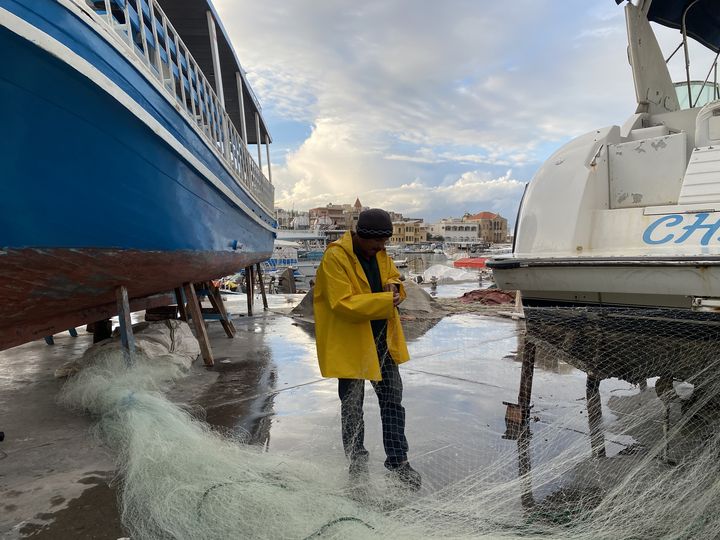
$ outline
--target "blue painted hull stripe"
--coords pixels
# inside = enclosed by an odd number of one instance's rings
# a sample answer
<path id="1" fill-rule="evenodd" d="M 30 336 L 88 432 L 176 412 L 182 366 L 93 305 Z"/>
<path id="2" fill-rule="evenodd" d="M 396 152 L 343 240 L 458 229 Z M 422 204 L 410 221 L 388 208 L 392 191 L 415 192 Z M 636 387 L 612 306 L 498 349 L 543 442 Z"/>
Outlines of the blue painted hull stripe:
<path id="1" fill-rule="evenodd" d="M 105 249 L 166 251 L 239 252 L 271 252 L 273 232 L 260 226 L 233 203 L 141 121 L 110 95 L 63 61 L 0 25 L 0 51 L 10 51 L 0 74 L 0 141 L 0 162 L 3 166 L 0 184 L 0 260 L 0 267 L 7 263 L 2 248 Z M 28 262 L 27 269 L 33 269 L 35 264 Z"/>
<path id="2" fill-rule="evenodd" d="M 86 77 L 109 94 L 145 124 L 206 178 L 211 184 L 261 226 L 268 230 L 275 229 L 262 218 L 268 215 L 260 215 L 258 211 L 251 208 L 236 195 L 210 168 L 191 152 L 159 121 L 113 81 L 84 58 L 56 39 L 4 8 L 0 8 L 0 24 L 9 30 L 32 43 L 52 55 L 59 58 L 68 65 Z M 58 0 L 65 5 L 65 0 Z M 252 195 L 243 190 L 246 195 Z"/>

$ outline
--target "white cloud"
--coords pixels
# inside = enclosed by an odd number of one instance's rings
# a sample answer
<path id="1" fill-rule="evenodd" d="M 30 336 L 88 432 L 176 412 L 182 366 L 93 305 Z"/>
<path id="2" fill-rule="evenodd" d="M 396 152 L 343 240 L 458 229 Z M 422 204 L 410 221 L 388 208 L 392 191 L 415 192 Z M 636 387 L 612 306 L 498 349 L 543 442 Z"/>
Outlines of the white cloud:
<path id="1" fill-rule="evenodd" d="M 396 211 L 454 215 L 465 211 L 500 210 L 513 219 L 522 181 L 496 177 L 500 166 L 525 171 L 523 182 L 554 148 L 572 136 L 609 124 L 621 124 L 634 110 L 634 92 L 625 52 L 623 10 L 609 1 L 590 6 L 576 0 L 520 0 L 512 2 L 386 0 L 314 2 L 216 0 L 217 7 L 268 116 L 303 122 L 312 127 L 310 135 L 285 154 L 275 156 L 273 171 L 278 206 L 306 207 L 334 202 L 352 202 L 358 194 L 364 203 L 397 204 Z M 276 143 L 282 140 L 283 132 L 273 132 Z"/>
<path id="2" fill-rule="evenodd" d="M 309 189 L 311 182 L 305 178 L 297 182 L 286 184 L 285 188 L 276 192 L 277 205 L 286 208 L 309 208 L 334 203 L 353 202 L 357 196 L 364 205 L 391 209 L 410 217 L 423 217 L 429 221 L 436 221 L 442 217 L 461 216 L 465 211 L 473 213 L 484 210 L 497 211 L 514 223 L 516 204 L 522 194 L 525 183 L 512 177 L 511 171 L 500 177 L 492 178 L 482 171 L 470 171 L 437 185 L 430 185 L 417 179 L 397 185 L 382 181 L 368 182 L 347 181 L 339 182 L 328 189 L 318 186 Z M 311 161 L 301 158 L 298 162 L 290 161 L 293 170 L 282 172 L 290 178 L 297 178 L 300 165 L 310 166 Z"/>

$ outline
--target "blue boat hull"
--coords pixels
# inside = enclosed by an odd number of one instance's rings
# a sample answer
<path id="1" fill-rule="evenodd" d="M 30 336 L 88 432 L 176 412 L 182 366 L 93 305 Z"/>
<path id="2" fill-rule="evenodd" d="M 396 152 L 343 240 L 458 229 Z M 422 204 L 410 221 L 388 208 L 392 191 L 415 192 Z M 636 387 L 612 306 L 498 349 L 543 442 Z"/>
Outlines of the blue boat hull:
<path id="1" fill-rule="evenodd" d="M 98 35 L 54 1 L 13 2 L 1 0 L 0 8 L 13 13 L 97 68 L 102 77 L 112 81 L 193 156 L 188 161 L 168 141 L 113 96 L 64 60 L 0 25 L 0 50 L 5 51 L 0 81 L 0 283 L 0 349 L 47 334 L 91 314 L 86 311 L 113 302 L 115 287 L 125 285 L 134 299 L 173 289 L 185 282 L 202 281 L 233 273 L 241 268 L 269 258 L 273 244 L 272 217 L 239 186 L 210 147 L 164 96 Z M 215 184 L 200 169 L 213 172 Z"/>

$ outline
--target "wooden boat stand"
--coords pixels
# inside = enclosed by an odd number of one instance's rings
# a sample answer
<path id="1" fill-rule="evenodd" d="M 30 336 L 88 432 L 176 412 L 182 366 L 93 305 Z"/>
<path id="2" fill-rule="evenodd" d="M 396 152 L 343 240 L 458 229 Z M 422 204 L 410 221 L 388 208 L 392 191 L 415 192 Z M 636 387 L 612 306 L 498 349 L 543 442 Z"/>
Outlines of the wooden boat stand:
<path id="1" fill-rule="evenodd" d="M 48 335 L 50 336 L 45 336 L 44 339 L 47 345 L 54 345 L 54 336 L 52 335 Z M 78 333 L 74 327 L 68 329 L 69 334 L 74 338 L 78 337 Z"/>
<path id="2" fill-rule="evenodd" d="M 118 316 L 120 327 L 120 334 L 123 353 L 127 366 L 132 367 L 135 363 L 136 355 L 134 335 L 132 330 L 131 315 L 127 288 L 123 285 L 116 288 L 116 295 L 118 311 Z"/>
<path id="3" fill-rule="evenodd" d="M 186 283 L 180 288 L 175 288 L 175 294 L 180 314 L 180 319 L 186 321 L 192 320 L 200 346 L 201 352 L 205 365 L 209 367 L 214 366 L 214 359 L 207 332 L 205 321 L 206 316 L 219 319 L 228 338 L 235 338 L 236 330 L 229 315 L 226 310 L 218 288 L 211 281 L 197 284 Z M 210 311 L 202 312 L 200 298 L 207 296 L 212 306 Z"/>
<path id="4" fill-rule="evenodd" d="M 254 266 L 249 266 L 245 268 L 246 284 L 247 308 L 248 317 L 253 315 L 254 293 L 254 285 L 256 280 L 260 290 L 263 302 L 263 307 L 264 311 L 268 311 L 268 305 L 265 288 L 263 280 L 261 267 L 259 263 Z"/>
<path id="5" fill-rule="evenodd" d="M 518 398 L 518 403 L 503 402 L 506 407 L 506 413 L 505 417 L 506 427 L 506 431 L 502 438 L 514 440 L 519 438 L 528 428 L 531 405 L 532 386 L 536 355 L 535 344 L 526 338 L 522 342 L 522 350 L 518 352 L 522 358 L 520 384 Z"/>
<path id="6" fill-rule="evenodd" d="M 211 282 L 196 283 L 185 283 L 180 287 L 174 289 L 174 298 L 177 303 L 180 319 L 187 322 L 192 320 L 196 333 L 205 365 L 211 368 L 214 364 L 214 359 L 207 332 L 205 317 L 214 318 L 219 320 L 228 338 L 235 338 L 236 330 L 225 308 L 219 289 Z M 130 304 L 127 286 L 121 285 L 116 288 L 116 304 L 120 327 L 120 335 L 124 359 L 129 368 L 136 362 L 136 351 L 134 335 L 132 329 Z M 264 311 L 269 309 L 260 264 L 245 267 L 247 302 L 247 310 L 250 317 L 253 313 L 254 283 L 258 283 L 262 296 Z M 110 329 L 109 319 L 101 319 L 94 323 L 96 330 L 106 337 L 100 329 Z M 203 297 L 207 297 L 213 308 L 204 312 L 199 301 Z M 53 338 L 51 334 L 43 339 L 50 345 L 54 344 Z M 74 327 L 68 330 L 73 337 L 78 337 Z M 105 316 L 109 316 L 113 313 L 109 312 Z"/>
<path id="7" fill-rule="evenodd" d="M 175 288 L 175 294 L 180 313 L 180 319 L 186 321 L 192 319 L 200 346 L 202 355 L 206 366 L 210 367 L 214 365 L 214 360 L 204 320 L 208 316 L 219 319 L 228 338 L 234 338 L 236 330 L 229 315 L 226 311 L 218 288 L 211 281 L 199 284 L 185 283 L 182 288 Z M 268 310 L 268 304 L 264 286 L 260 264 L 245 267 L 247 304 L 248 317 L 253 315 L 253 309 L 254 285 L 257 280 L 262 296 L 264 310 Z M 199 299 L 204 296 L 208 298 L 212 306 L 212 312 L 203 312 Z"/>

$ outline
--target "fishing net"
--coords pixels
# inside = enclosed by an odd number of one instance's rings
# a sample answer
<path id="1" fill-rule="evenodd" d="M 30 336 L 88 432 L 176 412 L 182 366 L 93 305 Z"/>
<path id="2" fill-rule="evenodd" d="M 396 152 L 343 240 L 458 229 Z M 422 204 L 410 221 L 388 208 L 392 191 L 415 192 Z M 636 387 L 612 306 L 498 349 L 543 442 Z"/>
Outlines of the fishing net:
<path id="1" fill-rule="evenodd" d="M 185 372 L 180 364 L 142 356 L 133 368 L 126 368 L 118 349 L 92 349 L 92 361 L 66 384 L 61 401 L 98 416 L 95 432 L 117 455 L 122 520 L 133 538 L 450 538 L 714 538 L 720 536 L 720 436 L 717 414 L 720 403 L 720 322 L 717 315 L 667 309 L 525 308 L 525 320 L 488 326 L 488 316 L 458 319 L 470 334 L 492 327 L 481 347 L 488 363 L 511 362 L 520 385 L 518 363 L 534 374 L 531 408 L 519 418 L 509 413 L 505 432 L 497 435 L 496 452 L 473 461 L 453 452 L 423 463 L 434 466 L 435 475 L 418 494 L 390 486 L 352 487 L 343 466 L 323 460 L 263 452 L 237 437 L 213 430 L 191 410 L 166 400 L 164 390 Z M 451 374 L 455 380 L 493 383 L 485 362 L 455 359 Z M 461 419 L 463 433 L 451 431 L 454 419 L 448 417 L 433 436 L 449 440 L 488 429 L 468 413 Z M 563 393 L 563 379 L 546 374 L 572 371 L 574 381 L 584 381 L 582 396 L 548 400 L 549 392 Z M 492 357 L 509 338 L 515 345 L 515 359 Z M 470 338 L 437 345 L 471 352 Z M 459 397 L 450 380 L 445 389 L 449 401 Z M 427 359 L 405 369 L 421 371 Z"/>

